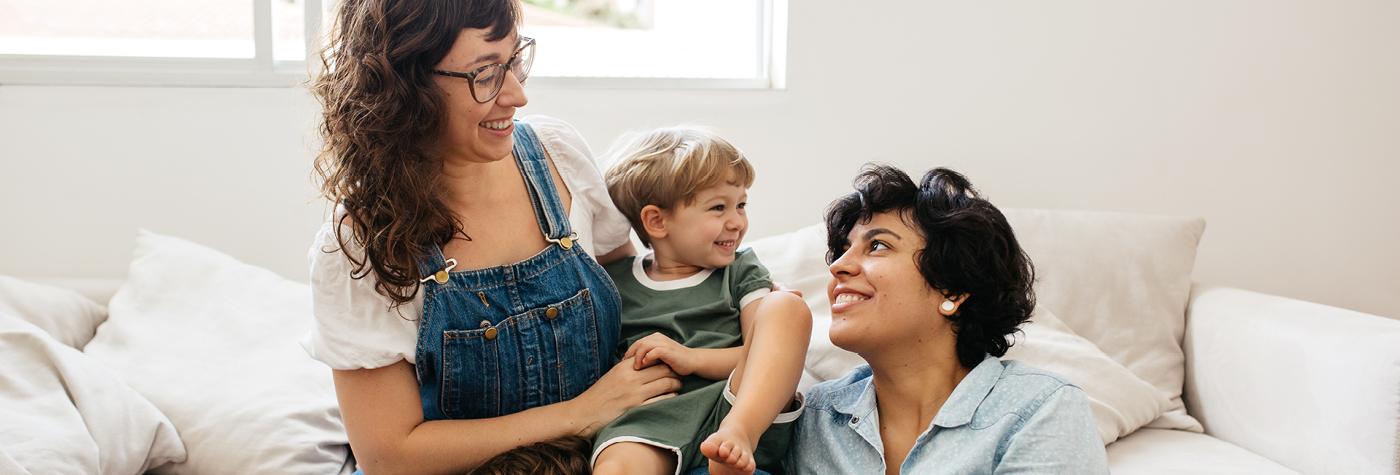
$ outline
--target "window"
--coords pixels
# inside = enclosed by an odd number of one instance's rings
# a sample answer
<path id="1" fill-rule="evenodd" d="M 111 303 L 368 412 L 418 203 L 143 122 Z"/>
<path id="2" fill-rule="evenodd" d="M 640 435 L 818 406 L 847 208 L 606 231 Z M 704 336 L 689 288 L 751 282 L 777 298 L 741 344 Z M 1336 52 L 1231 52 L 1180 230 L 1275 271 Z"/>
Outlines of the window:
<path id="1" fill-rule="evenodd" d="M 776 40 L 784 37 L 785 2 L 768 0 L 524 0 L 525 17 L 524 34 L 536 38 L 541 46 L 533 74 L 537 77 L 593 80 L 573 83 L 618 84 L 705 84 L 724 87 L 780 87 L 781 42 Z"/>
<path id="2" fill-rule="evenodd" d="M 0 0 L 0 83 L 189 86 L 296 86 L 307 80 L 308 53 L 319 52 L 323 20 L 330 16 L 322 7 L 336 0 Z M 525 18 L 523 33 L 538 39 L 541 53 L 531 78 L 540 83 L 624 88 L 635 85 L 764 88 L 782 86 L 781 59 L 786 0 L 521 0 Z"/>

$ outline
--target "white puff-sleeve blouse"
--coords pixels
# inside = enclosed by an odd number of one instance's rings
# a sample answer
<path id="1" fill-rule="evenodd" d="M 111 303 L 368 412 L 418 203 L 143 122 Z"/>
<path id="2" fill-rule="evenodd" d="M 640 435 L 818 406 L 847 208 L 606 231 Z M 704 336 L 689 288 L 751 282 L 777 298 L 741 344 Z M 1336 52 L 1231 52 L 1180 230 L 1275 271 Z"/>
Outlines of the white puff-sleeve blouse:
<path id="1" fill-rule="evenodd" d="M 351 279 L 352 265 L 345 253 L 363 256 L 363 248 L 351 243 L 343 250 L 337 241 L 334 226 L 343 210 L 338 210 L 336 217 L 321 226 L 309 251 L 311 287 L 315 325 L 301 343 L 310 356 L 334 369 L 346 370 L 383 367 L 401 360 L 415 363 L 417 325 L 422 309 L 422 291 L 411 300 L 394 310 L 388 298 L 376 292 L 373 273 L 359 279 Z M 558 119 L 532 115 L 522 120 L 533 127 L 573 198 L 569 211 L 570 224 L 579 236 L 578 244 L 591 255 L 603 255 L 629 242 L 630 224 L 613 204 L 587 144 L 572 126 Z M 342 231 L 347 237 L 351 234 L 348 228 Z"/>

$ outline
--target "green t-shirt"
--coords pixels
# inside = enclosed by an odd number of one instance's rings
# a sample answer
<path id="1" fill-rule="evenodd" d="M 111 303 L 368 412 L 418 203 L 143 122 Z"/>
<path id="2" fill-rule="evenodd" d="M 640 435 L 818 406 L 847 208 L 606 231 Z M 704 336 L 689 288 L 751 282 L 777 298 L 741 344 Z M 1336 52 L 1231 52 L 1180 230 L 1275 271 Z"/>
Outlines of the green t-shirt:
<path id="1" fill-rule="evenodd" d="M 648 277 L 643 266 L 644 257 L 627 257 L 604 266 L 618 288 L 621 298 L 621 342 L 615 357 L 620 358 L 634 342 L 656 331 L 689 348 L 728 348 L 742 345 L 740 314 L 742 306 L 767 294 L 772 285 L 769 273 L 750 248 L 737 251 L 735 260 L 725 268 L 708 269 L 688 278 L 671 281 L 656 281 Z M 685 391 L 700 383 L 686 378 Z"/>

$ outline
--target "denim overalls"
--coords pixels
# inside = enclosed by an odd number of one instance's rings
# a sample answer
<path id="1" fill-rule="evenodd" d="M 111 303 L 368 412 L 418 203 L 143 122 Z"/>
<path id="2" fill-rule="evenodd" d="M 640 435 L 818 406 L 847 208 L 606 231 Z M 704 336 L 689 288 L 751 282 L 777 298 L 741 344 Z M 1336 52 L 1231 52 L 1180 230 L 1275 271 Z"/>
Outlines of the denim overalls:
<path id="1" fill-rule="evenodd" d="M 555 186 L 544 149 L 529 124 L 517 121 L 514 136 L 514 156 L 523 175 L 542 232 L 552 245 L 523 261 L 504 266 L 456 272 L 438 272 L 449 268 L 439 246 L 432 246 L 432 255 L 419 265 L 423 275 L 436 277 L 424 283 L 424 304 L 418 331 L 416 367 L 425 420 L 489 418 L 572 399 L 591 386 L 608 368 L 620 336 L 620 296 L 602 267 L 578 245 Z"/>

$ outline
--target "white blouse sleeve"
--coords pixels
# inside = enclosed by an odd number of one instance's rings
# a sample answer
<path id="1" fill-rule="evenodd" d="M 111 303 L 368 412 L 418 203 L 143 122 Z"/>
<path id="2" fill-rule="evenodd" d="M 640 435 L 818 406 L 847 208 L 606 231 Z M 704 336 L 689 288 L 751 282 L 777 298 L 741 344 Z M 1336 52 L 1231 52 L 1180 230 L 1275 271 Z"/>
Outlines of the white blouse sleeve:
<path id="1" fill-rule="evenodd" d="M 315 323 L 312 330 L 301 343 L 306 352 L 313 358 L 334 369 L 347 370 L 383 367 L 401 360 L 414 363 L 417 323 L 421 315 L 422 300 L 421 293 L 412 300 L 393 310 L 390 299 L 376 292 L 373 272 L 359 279 L 351 278 L 352 264 L 337 241 L 332 223 L 326 223 L 319 231 L 309 252 L 312 304 Z M 348 252 L 363 253 L 363 248 L 351 247 Z M 343 233 L 348 239 L 350 231 L 344 228 Z"/>
<path id="2" fill-rule="evenodd" d="M 591 236 L 581 236 L 581 240 L 589 240 L 594 255 L 605 255 L 630 241 L 631 224 L 616 208 L 607 190 L 597 163 L 586 142 L 573 126 L 561 120 L 545 116 L 529 116 L 524 120 L 532 125 L 567 185 L 575 203 L 570 218 L 589 216 L 591 222 L 583 225 L 574 221 L 575 228 L 591 228 Z"/>

